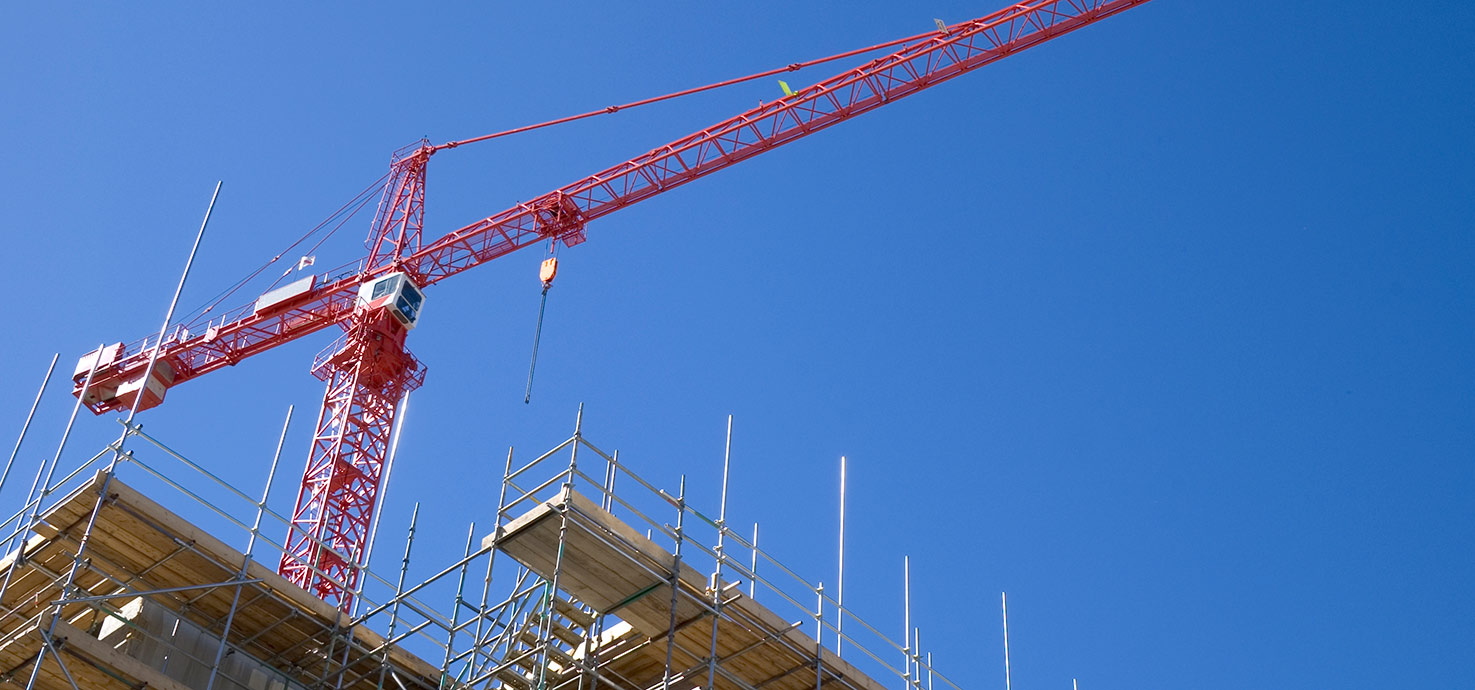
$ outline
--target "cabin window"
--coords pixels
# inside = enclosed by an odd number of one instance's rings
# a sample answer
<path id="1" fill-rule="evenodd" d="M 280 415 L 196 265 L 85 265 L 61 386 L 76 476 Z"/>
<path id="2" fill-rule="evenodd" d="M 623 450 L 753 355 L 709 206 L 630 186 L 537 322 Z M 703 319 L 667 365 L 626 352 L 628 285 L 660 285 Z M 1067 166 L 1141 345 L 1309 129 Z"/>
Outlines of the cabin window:
<path id="1" fill-rule="evenodd" d="M 397 275 L 385 279 L 375 284 L 370 299 L 376 300 L 392 293 L 402 277 Z"/>
<path id="2" fill-rule="evenodd" d="M 423 295 L 411 284 L 407 282 L 397 302 L 397 306 L 400 312 L 412 323 L 416 321 L 418 317 L 418 312 L 423 300 Z"/>

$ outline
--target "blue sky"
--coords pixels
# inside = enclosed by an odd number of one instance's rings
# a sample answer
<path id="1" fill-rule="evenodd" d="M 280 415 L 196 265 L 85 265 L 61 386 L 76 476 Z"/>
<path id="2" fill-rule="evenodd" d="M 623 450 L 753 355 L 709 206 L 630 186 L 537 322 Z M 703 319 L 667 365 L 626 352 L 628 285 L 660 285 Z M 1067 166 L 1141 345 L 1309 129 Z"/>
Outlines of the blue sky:
<path id="1" fill-rule="evenodd" d="M 834 579 L 838 457 L 852 461 L 848 602 L 887 631 L 901 629 L 901 556 L 912 555 L 916 619 L 939 667 L 967 688 L 1003 687 L 997 592 L 1009 591 L 1013 682 L 1020 688 L 1081 688 L 1454 687 L 1475 684 L 1475 289 L 1474 9 L 1452 1 L 1408 6 L 1159 0 L 598 221 L 586 244 L 567 251 L 550 298 L 532 405 L 521 403 L 538 294 L 536 250 L 510 256 L 432 288 L 410 346 L 431 370 L 408 421 L 385 517 L 396 540 L 415 500 L 423 501 L 424 569 L 453 560 L 468 521 L 485 519 L 506 446 L 540 451 L 566 438 L 582 401 L 589 437 L 669 488 L 686 472 L 698 501 L 715 504 L 726 416 L 734 414 L 732 520 L 764 522 L 764 545 L 812 579 Z M 9 149 L 0 204 L 14 276 L 6 305 L 16 326 L 0 346 L 0 422 L 18 430 L 52 352 L 62 373 L 99 341 L 133 340 L 157 328 L 215 180 L 225 185 L 183 304 L 191 308 L 242 277 L 383 172 L 391 150 L 424 136 L 439 142 L 527 124 L 881 42 L 996 10 L 993 3 L 504 3 L 279 7 L 6 5 L 0 119 Z M 778 96 L 778 84 L 766 81 L 437 155 L 429 174 L 427 233 L 439 235 Z M 322 393 L 306 367 L 330 338 L 316 336 L 183 386 L 143 418 L 150 431 L 247 486 L 259 486 L 287 404 L 313 412 Z M 19 461 L 26 477 L 59 440 L 71 399 L 54 383 Z M 294 425 L 276 496 L 288 506 L 310 430 Z M 77 462 L 117 433 L 112 420 L 85 418 L 68 453 Z M 358 257 L 365 217 L 318 253 L 325 266 Z M 833 74 L 824 66 L 786 78 L 796 88 Z"/>

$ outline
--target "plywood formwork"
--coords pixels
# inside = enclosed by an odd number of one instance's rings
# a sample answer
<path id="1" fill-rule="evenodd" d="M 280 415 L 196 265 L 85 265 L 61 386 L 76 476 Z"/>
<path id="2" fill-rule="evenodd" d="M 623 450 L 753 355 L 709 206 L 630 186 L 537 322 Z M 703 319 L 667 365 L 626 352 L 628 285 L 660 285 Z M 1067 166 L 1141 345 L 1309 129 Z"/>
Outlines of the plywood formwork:
<path id="1" fill-rule="evenodd" d="M 69 689 L 68 672 L 78 688 L 104 690 L 147 687 L 185 690 L 184 686 L 96 638 L 104 618 L 120 619 L 119 606 L 141 596 L 214 635 L 227 637 L 230 648 L 264 662 L 294 684 L 368 690 L 379 686 L 381 673 L 393 677 L 388 687 L 440 688 L 441 670 L 386 642 L 383 637 L 146 497 L 113 476 L 100 472 L 40 516 L 24 546 L 0 560 L 0 571 L 9 580 L 0 599 L 0 684 L 25 687 L 49 629 L 58 653 L 46 653 L 36 687 Z M 62 587 L 71 568 L 77 567 L 73 590 L 64 593 Z M 223 681 L 216 688 L 240 687 Z M 59 601 L 60 617 L 52 622 Z"/>
<path id="2" fill-rule="evenodd" d="M 614 616 L 625 622 L 595 644 L 575 650 L 577 656 L 593 660 L 583 671 L 617 688 L 698 687 L 726 690 L 833 688 L 881 690 L 882 686 L 800 630 L 802 621 L 786 621 L 738 590 L 703 575 L 583 495 L 567 488 L 507 523 L 483 541 L 483 546 L 500 549 L 598 614 Z M 571 675 L 566 666 L 558 665 L 562 678 Z"/>

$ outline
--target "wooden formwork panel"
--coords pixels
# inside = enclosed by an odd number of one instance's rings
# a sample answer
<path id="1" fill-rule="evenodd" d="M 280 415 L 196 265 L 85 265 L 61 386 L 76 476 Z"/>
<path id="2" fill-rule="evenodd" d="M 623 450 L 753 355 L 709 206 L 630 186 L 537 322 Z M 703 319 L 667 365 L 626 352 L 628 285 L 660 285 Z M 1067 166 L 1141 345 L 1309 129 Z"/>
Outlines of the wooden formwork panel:
<path id="1" fill-rule="evenodd" d="M 0 607 L 0 680 L 30 665 L 41 642 L 33 627 L 42 621 L 50 625 L 49 607 L 61 597 L 61 584 L 74 565 L 81 540 L 88 535 L 84 558 L 76 573 L 77 596 L 112 597 L 113 608 L 142 592 L 176 588 L 192 589 L 149 594 L 150 600 L 218 635 L 234 601 L 237 605 L 229 639 L 249 654 L 304 681 L 343 669 L 326 657 L 341 658 L 344 641 L 350 634 L 362 650 L 384 648 L 384 638 L 282 577 L 171 512 L 115 478 L 108 481 L 102 472 L 47 511 L 22 549 L 0 560 L 0 574 L 11 573 Z M 70 642 L 62 647 L 64 658 L 75 657 L 68 667 L 105 668 L 110 673 L 146 681 L 108 665 L 126 665 L 133 660 L 94 637 L 107 612 L 96 605 L 69 604 L 61 615 Z M 440 670 L 400 648 L 389 648 L 390 665 L 413 688 L 439 688 Z M 370 688 L 377 686 L 379 660 L 354 652 L 346 669 L 347 689 Z M 42 666 L 43 675 L 52 673 L 69 688 L 52 659 Z M 223 584 L 236 581 L 244 563 L 246 584 Z M 107 495 L 98 503 L 105 482 Z M 148 687 L 164 687 L 149 680 Z"/>
<path id="2" fill-rule="evenodd" d="M 57 620 L 52 636 L 54 652 L 49 652 L 43 661 L 34 687 L 38 690 L 72 690 L 72 682 L 84 690 L 132 690 L 145 687 L 160 690 L 192 690 L 155 670 L 124 654 L 67 622 Z M 14 635 L 0 648 L 0 664 L 4 669 L 0 682 L 7 686 L 24 687 L 32 675 L 36 660 L 43 645 L 43 628 L 52 625 L 49 618 L 12 631 Z"/>
<path id="3" fill-rule="evenodd" d="M 672 685 L 677 688 L 708 687 L 706 663 L 715 648 L 715 659 L 722 660 L 712 686 L 717 690 L 742 690 L 755 687 L 777 690 L 803 690 L 820 686 L 846 686 L 868 690 L 883 690 L 881 685 L 829 651 L 819 649 L 814 639 L 733 587 L 721 593 L 720 613 L 707 577 L 682 562 L 674 598 L 670 575 L 678 569 L 675 556 L 579 493 L 566 489 L 556 497 L 533 508 L 484 540 L 485 546 L 496 546 L 545 579 L 553 579 L 556 569 L 559 588 L 603 614 L 611 614 L 628 623 L 645 641 L 599 660 L 601 670 L 628 681 L 622 684 L 648 688 L 666 674 L 668 654 L 672 674 L 701 664 L 702 670 Z M 823 660 L 821 677 L 816 678 L 818 659 Z"/>

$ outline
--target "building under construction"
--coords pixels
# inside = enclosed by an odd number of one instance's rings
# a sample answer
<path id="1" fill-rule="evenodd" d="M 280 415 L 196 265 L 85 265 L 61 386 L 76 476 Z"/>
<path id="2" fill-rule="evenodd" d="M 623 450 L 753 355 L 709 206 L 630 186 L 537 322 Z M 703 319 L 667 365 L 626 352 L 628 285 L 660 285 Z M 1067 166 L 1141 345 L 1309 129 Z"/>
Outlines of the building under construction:
<path id="1" fill-rule="evenodd" d="M 268 567 L 289 550 L 277 540 L 290 521 L 267 506 L 268 493 L 253 497 L 131 424 L 117 441 L 77 467 L 44 466 L 28 501 L 3 524 L 11 544 L 0 570 L 4 622 L 0 629 L 0 681 L 6 686 L 63 690 L 218 690 L 506 688 L 510 690 L 700 688 L 732 690 L 954 686 L 913 648 L 887 639 L 817 586 L 807 582 L 724 523 L 725 504 L 707 512 L 686 502 L 682 486 L 672 492 L 655 487 L 587 439 L 577 426 L 572 437 L 536 458 L 507 457 L 493 525 L 471 529 L 463 558 L 437 563 L 432 578 L 408 582 L 414 526 L 398 574 L 363 571 L 347 607 L 334 607 Z M 224 530 L 210 533 L 176 513 L 206 514 Z M 157 487 L 152 497 L 137 487 Z"/>
<path id="2" fill-rule="evenodd" d="M 556 247 L 582 244 L 591 221 L 1141 4 L 1148 0 L 1029 0 L 982 17 L 862 49 L 541 124 L 435 145 L 424 139 L 393 154 L 389 173 L 211 304 L 176 321 L 175 310 L 209 220 L 208 210 L 160 331 L 135 343 L 103 343 L 80 359 L 71 379 L 77 410 L 127 413 L 119 440 L 77 467 L 60 467 L 61 454 L 42 466 L 24 502 L 0 527 L 6 546 L 0 592 L 0 682 L 23 688 L 309 689 L 428 688 L 793 690 L 953 685 L 933 670 L 908 619 L 901 641 L 891 641 L 846 608 L 838 586 L 833 595 L 778 562 L 726 524 L 726 487 L 716 511 L 687 505 L 685 486 L 657 488 L 575 431 L 571 438 L 536 458 L 508 458 L 492 523 L 470 531 L 462 559 L 445 561 L 427 581 L 409 578 L 414 526 L 398 573 L 368 571 L 401 405 L 425 380 L 426 368 L 405 346 L 432 285 L 523 248 L 548 246 L 540 277 L 545 298 L 557 270 Z M 890 53 L 795 91 L 782 81 L 784 96 L 548 193 L 434 238 L 424 233 L 426 171 L 431 155 L 475 142 L 775 75 L 883 49 Z M 342 331 L 310 368 L 326 385 L 296 506 L 287 516 L 208 471 L 215 459 L 191 459 L 142 432 L 134 415 L 164 402 L 168 389 L 331 327 Z M 323 228 L 339 226 L 378 196 L 365 256 L 319 273 L 306 255 L 248 304 L 213 312 L 223 300 Z"/>

